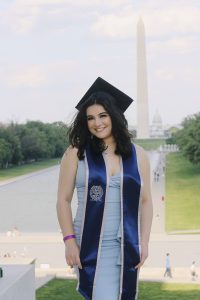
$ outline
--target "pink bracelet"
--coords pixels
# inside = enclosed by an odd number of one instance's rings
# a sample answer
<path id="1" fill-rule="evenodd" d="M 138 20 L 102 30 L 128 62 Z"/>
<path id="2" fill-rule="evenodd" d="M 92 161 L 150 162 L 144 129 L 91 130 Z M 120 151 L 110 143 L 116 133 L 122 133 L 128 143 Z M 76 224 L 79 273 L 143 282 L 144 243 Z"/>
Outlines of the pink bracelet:
<path id="1" fill-rule="evenodd" d="M 66 240 L 72 239 L 76 237 L 74 234 L 69 235 L 65 236 L 63 238 L 64 243 Z"/>

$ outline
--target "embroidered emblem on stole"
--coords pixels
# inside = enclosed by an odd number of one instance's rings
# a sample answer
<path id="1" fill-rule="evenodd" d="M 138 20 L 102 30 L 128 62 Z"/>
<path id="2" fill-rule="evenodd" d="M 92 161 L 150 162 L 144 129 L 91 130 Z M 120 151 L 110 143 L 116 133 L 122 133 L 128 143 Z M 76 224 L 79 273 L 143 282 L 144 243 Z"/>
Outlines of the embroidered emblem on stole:
<path id="1" fill-rule="evenodd" d="M 97 186 L 93 185 L 90 189 L 89 193 L 90 197 L 90 201 L 100 201 L 102 200 L 103 192 L 103 188 L 101 186 Z"/>

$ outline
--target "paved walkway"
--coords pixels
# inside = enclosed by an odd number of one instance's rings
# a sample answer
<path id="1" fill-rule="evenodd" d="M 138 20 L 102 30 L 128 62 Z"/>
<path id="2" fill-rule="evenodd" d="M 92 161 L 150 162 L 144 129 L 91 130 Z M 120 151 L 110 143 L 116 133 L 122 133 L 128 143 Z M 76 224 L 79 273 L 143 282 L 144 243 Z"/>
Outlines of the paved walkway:
<path id="1" fill-rule="evenodd" d="M 151 160 L 152 182 L 152 195 L 154 210 L 154 216 L 152 226 L 152 230 L 149 249 L 149 257 L 141 271 L 141 277 L 145 279 L 166 281 L 167 279 L 163 278 L 163 274 L 165 269 L 165 257 L 167 252 L 170 252 L 173 278 L 169 282 L 179 282 L 200 283 L 199 278 L 196 282 L 191 280 L 190 271 L 190 265 L 194 259 L 198 268 L 200 265 L 200 255 L 199 251 L 200 247 L 200 234 L 187 234 L 187 230 L 184 234 L 173 233 L 175 234 L 167 234 L 165 231 L 165 202 L 167 201 L 165 198 L 165 154 L 158 152 L 154 152 L 154 160 Z M 154 176 L 154 170 L 158 171 L 159 175 L 158 177 Z M 197 271 L 200 278 L 200 267 Z"/>
<path id="2" fill-rule="evenodd" d="M 45 168 L 41 170 L 28 173 L 29 174 L 22 175 L 15 177 L 13 177 L 9 179 L 4 180 L 0 180 L 0 187 L 3 186 L 19 181 L 24 180 L 24 179 L 39 175 L 40 174 L 44 174 L 42 173 L 49 172 L 51 170 L 55 170 L 53 169 L 58 168 L 58 165 L 56 165 L 54 166 Z"/>
<path id="3" fill-rule="evenodd" d="M 154 153 L 150 152 L 151 171 L 152 193 L 152 198 L 153 202 L 154 214 L 152 226 L 152 234 L 164 234 L 165 236 L 165 175 L 163 170 L 165 163 L 165 156 L 162 154 L 158 152 L 154 151 Z M 153 155 L 153 160 L 152 158 Z M 156 175 L 153 174 L 155 173 Z"/>

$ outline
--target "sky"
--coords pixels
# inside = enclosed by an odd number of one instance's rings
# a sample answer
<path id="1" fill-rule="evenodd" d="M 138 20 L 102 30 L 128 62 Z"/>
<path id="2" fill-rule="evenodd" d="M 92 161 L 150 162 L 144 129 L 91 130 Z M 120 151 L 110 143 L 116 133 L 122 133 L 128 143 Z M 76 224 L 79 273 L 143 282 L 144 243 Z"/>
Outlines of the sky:
<path id="1" fill-rule="evenodd" d="M 156 0 L 56 0 L 0 0 L 0 122 L 7 123 L 11 121 L 22 123 L 28 120 L 40 120 L 44 122 L 62 121 L 69 123 L 76 111 L 74 107 L 97 77 L 100 76 L 123 91 L 133 98 L 134 102 L 126 112 L 126 116 L 130 125 L 135 125 L 136 121 L 137 91 L 136 76 L 136 30 L 138 20 L 141 16 L 145 24 L 146 38 L 149 114 L 151 123 L 156 111 L 161 115 L 164 124 L 180 124 L 185 117 L 200 112 L 200 0 L 170 0 L 166 1 Z"/>

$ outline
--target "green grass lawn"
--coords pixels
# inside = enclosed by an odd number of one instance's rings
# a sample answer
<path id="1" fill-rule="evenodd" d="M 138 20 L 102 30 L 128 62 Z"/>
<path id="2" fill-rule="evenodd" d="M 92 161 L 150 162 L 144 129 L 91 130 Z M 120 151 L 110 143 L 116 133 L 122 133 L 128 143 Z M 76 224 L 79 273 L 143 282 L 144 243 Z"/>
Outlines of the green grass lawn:
<path id="1" fill-rule="evenodd" d="M 39 300 L 47 300 L 45 299 L 52 300 L 82 300 L 84 299 L 76 290 L 77 281 L 68 279 L 69 280 L 59 279 L 54 279 L 51 281 L 46 285 L 37 290 L 36 295 L 36 299 Z"/>
<path id="2" fill-rule="evenodd" d="M 167 154 L 166 169 L 166 231 L 187 230 L 195 230 L 200 229 L 200 166 L 194 165 L 189 162 L 183 157 L 181 153 Z"/>
<path id="3" fill-rule="evenodd" d="M 162 145 L 166 144 L 165 143 L 165 140 L 163 139 L 134 139 L 134 143 L 139 145 L 145 149 L 146 150 L 155 150 L 159 148 L 161 144 Z"/>
<path id="4" fill-rule="evenodd" d="M 188 284 L 159 283 L 155 282 L 140 282 L 139 289 L 139 295 L 138 300 L 200 300 L 200 285 Z M 76 291 L 76 280 L 54 279 L 44 286 L 38 290 L 37 289 L 36 298 L 38 300 L 81 300 L 85 299 Z"/>
<path id="5" fill-rule="evenodd" d="M 32 172 L 40 170 L 58 164 L 59 159 L 57 158 L 55 159 L 49 159 L 31 163 L 20 166 L 8 168 L 9 169 L 0 169 L 0 181 L 3 180 L 10 179 L 10 178 L 26 174 Z"/>

